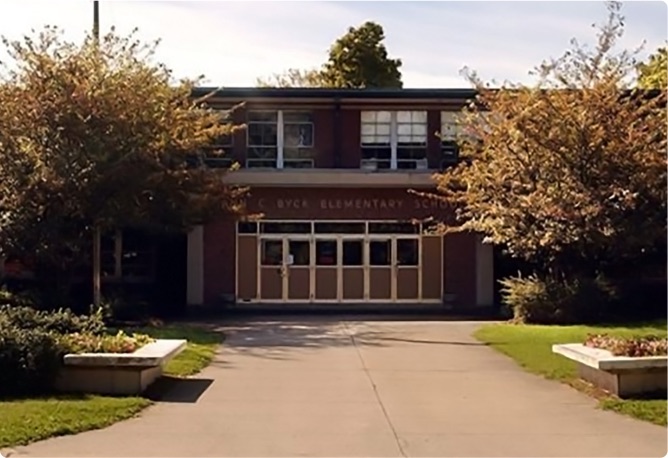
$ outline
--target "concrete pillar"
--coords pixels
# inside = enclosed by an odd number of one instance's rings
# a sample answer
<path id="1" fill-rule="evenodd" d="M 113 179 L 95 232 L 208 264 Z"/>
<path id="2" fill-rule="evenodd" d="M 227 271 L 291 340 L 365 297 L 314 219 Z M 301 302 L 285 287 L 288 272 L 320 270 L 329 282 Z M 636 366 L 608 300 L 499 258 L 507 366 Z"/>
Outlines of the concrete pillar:
<path id="1" fill-rule="evenodd" d="M 492 244 L 483 243 L 483 236 L 478 235 L 476 242 L 476 305 L 483 307 L 493 305 L 494 297 L 494 271 L 493 248 Z"/>

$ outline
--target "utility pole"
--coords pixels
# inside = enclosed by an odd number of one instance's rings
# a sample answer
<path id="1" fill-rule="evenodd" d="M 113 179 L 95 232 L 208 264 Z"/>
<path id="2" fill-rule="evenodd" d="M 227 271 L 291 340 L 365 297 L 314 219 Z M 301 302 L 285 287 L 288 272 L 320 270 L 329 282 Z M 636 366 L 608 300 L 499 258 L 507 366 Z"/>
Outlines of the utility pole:
<path id="1" fill-rule="evenodd" d="M 93 302 L 96 309 L 100 308 L 101 302 L 101 236 L 99 224 L 95 220 L 93 230 Z M 95 45 L 99 46 L 99 2 L 94 0 L 93 5 L 93 36 L 95 41 Z"/>
<path id="2" fill-rule="evenodd" d="M 96 40 L 99 40 L 99 2 L 98 0 L 94 0 L 93 5 L 93 35 Z"/>

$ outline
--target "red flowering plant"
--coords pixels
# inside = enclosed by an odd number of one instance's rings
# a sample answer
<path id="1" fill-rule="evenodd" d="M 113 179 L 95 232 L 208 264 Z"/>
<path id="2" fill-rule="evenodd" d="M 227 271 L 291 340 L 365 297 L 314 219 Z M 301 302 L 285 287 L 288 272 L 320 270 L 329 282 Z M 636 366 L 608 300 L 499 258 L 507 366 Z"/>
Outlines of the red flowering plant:
<path id="1" fill-rule="evenodd" d="M 60 340 L 61 345 L 66 353 L 130 353 L 155 340 L 151 337 L 144 334 L 137 334 L 127 335 L 121 330 L 115 335 L 95 335 L 88 333 L 75 333 L 63 335 Z"/>
<path id="2" fill-rule="evenodd" d="M 668 356 L 668 338 L 656 336 L 651 336 L 628 338 L 615 337 L 605 334 L 589 334 L 584 343 L 585 346 L 607 350 L 616 356 L 642 357 L 649 356 Z"/>

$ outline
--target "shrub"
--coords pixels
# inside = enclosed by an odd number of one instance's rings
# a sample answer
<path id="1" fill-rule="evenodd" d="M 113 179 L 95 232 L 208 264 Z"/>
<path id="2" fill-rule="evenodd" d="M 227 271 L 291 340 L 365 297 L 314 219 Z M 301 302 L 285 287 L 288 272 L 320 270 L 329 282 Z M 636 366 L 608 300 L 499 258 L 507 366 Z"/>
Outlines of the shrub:
<path id="1" fill-rule="evenodd" d="M 3 319 L 0 323 L 0 397 L 33 395 L 48 393 L 52 388 L 61 363 L 62 351 L 55 335 L 40 328 L 26 329 L 19 328 Z"/>
<path id="2" fill-rule="evenodd" d="M 105 319 L 110 323 L 144 322 L 150 317 L 150 308 L 147 302 L 136 300 L 132 300 L 121 295 L 117 295 L 103 299 L 102 308 L 104 309 Z"/>
<path id="3" fill-rule="evenodd" d="M 5 305 L 18 306 L 29 307 L 33 308 L 35 305 L 34 293 L 29 291 L 17 293 L 9 290 L 4 287 L 0 291 L 0 305 Z"/>
<path id="4" fill-rule="evenodd" d="M 568 278 L 551 274 L 540 276 L 535 274 L 525 278 L 521 276 L 508 278 L 501 280 L 503 301 L 512 311 L 514 321 L 524 323 L 549 324 L 567 324 L 592 322 L 602 319 L 609 307 L 614 301 L 616 297 L 614 288 L 602 277 L 594 278 Z"/>
<path id="5" fill-rule="evenodd" d="M 0 307 L 0 315 L 5 321 L 23 329 L 39 328 L 45 331 L 52 331 L 60 334 L 71 333 L 87 333 L 99 335 L 106 330 L 103 318 L 101 309 L 90 315 L 77 315 L 68 309 L 61 309 L 51 312 L 36 310 L 30 307 L 22 306 L 14 306 L 4 305 Z"/>
<path id="6" fill-rule="evenodd" d="M 97 335 L 82 333 L 75 333 L 63 335 L 60 339 L 60 343 L 65 353 L 130 353 L 147 344 L 154 341 L 150 336 L 143 334 L 126 335 L 123 331 L 119 331 L 116 335 Z"/>
<path id="7" fill-rule="evenodd" d="M 648 336 L 636 338 L 624 338 L 616 337 L 605 334 L 589 334 L 585 340 L 584 345 L 595 348 L 604 349 L 610 351 L 613 355 L 620 356 L 640 357 L 647 356 L 668 356 L 668 339 L 657 336 Z"/>

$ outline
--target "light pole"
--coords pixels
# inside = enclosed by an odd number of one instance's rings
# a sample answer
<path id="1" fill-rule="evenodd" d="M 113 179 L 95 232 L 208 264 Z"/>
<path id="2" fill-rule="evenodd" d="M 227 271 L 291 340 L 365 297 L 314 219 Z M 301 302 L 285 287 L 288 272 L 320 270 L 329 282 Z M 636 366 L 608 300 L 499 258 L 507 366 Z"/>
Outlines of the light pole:
<path id="1" fill-rule="evenodd" d="M 93 35 L 96 40 L 99 40 L 99 2 L 98 0 L 94 0 L 93 5 Z"/>
<path id="2" fill-rule="evenodd" d="M 101 302 L 101 235 L 99 225 L 94 221 L 93 234 L 93 302 L 96 309 L 100 308 Z M 93 5 L 93 35 L 96 47 L 99 43 L 99 2 L 94 0 Z"/>

